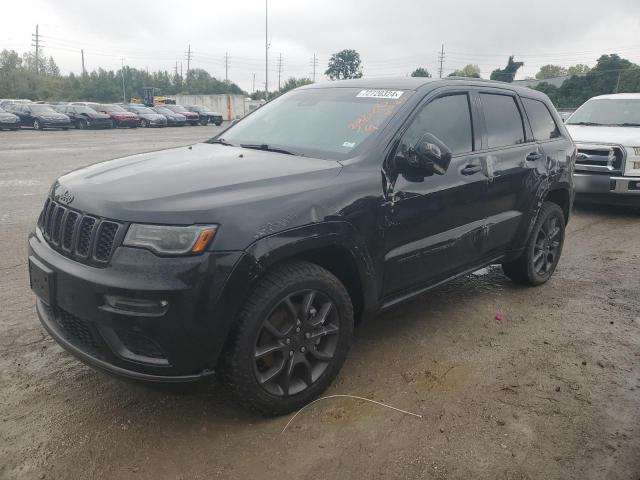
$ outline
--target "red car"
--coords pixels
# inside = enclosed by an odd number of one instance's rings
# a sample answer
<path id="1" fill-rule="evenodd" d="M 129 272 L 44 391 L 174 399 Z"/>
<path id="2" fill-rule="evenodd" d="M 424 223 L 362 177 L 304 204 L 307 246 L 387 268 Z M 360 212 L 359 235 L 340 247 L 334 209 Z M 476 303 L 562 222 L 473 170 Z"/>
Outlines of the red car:
<path id="1" fill-rule="evenodd" d="M 200 124 L 200 118 L 198 112 L 192 112 L 188 110 L 183 106 L 179 105 L 165 104 L 161 104 L 156 106 L 161 106 L 186 117 L 188 123 L 194 126 Z"/>
<path id="2" fill-rule="evenodd" d="M 102 104 L 90 102 L 74 102 L 73 105 L 85 105 L 99 112 L 107 114 L 111 119 L 111 124 L 112 128 L 121 127 L 137 128 L 139 125 L 139 120 L 136 114 L 126 111 L 122 106 L 111 104 Z"/>

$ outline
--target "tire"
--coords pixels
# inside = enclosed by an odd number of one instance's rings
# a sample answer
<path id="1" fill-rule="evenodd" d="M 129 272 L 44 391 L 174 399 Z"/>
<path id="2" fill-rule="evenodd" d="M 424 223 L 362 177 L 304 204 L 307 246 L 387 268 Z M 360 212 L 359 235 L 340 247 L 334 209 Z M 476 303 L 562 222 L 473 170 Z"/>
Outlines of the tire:
<path id="1" fill-rule="evenodd" d="M 344 286 L 333 274 L 315 264 L 295 260 L 278 267 L 263 277 L 249 295 L 239 315 L 236 325 L 230 334 L 220 359 L 218 368 L 222 382 L 227 386 L 236 402 L 247 409 L 266 415 L 281 415 L 297 410 L 320 395 L 335 378 L 344 362 L 352 341 L 354 323 L 352 302 Z M 305 302 L 312 306 L 309 310 L 304 308 Z"/>
<path id="2" fill-rule="evenodd" d="M 563 246 L 565 234 L 565 216 L 559 205 L 551 202 L 544 202 L 541 208 L 525 248 L 521 256 L 514 261 L 501 264 L 505 275 L 515 282 L 523 285 L 536 286 L 543 284 L 553 275 L 559 261 Z"/>
<path id="3" fill-rule="evenodd" d="M 34 120 L 33 125 L 34 129 L 37 130 L 43 130 L 42 124 L 37 120 Z"/>
<path id="4" fill-rule="evenodd" d="M 140 124 L 141 127 L 145 128 L 149 128 L 149 121 L 144 119 L 141 119 Z"/>
<path id="5" fill-rule="evenodd" d="M 216 127 L 217 126 L 219 126 L 223 123 L 221 122 L 215 122 Z"/>
<path id="6" fill-rule="evenodd" d="M 88 128 L 88 124 L 86 120 L 82 119 L 81 119 L 77 121 L 76 127 L 77 129 L 81 129 L 83 130 Z"/>
<path id="7" fill-rule="evenodd" d="M 206 126 L 208 124 L 208 120 L 206 119 L 204 119 L 200 121 L 200 125 L 202 126 Z"/>

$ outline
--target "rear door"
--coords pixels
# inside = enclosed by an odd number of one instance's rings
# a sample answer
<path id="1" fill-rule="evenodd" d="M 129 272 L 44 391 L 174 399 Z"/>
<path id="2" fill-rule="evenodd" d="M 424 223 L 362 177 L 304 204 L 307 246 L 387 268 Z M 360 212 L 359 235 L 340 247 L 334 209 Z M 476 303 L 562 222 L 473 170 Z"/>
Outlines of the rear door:
<path id="1" fill-rule="evenodd" d="M 486 148 L 482 155 L 483 161 L 487 168 L 488 180 L 488 197 L 486 205 L 487 229 L 486 255 L 489 257 L 498 256 L 508 250 L 516 235 L 534 196 L 532 191 L 537 185 L 535 165 L 542 158 L 542 152 L 533 138 L 519 98 L 512 90 L 493 88 L 479 91 L 479 97 L 483 115 L 483 132 Z"/>
<path id="2" fill-rule="evenodd" d="M 384 239 L 385 251 L 383 296 L 388 297 L 435 283 L 465 269 L 481 257 L 484 234 L 484 212 L 483 205 L 486 200 L 486 178 L 477 152 L 480 148 L 480 140 L 475 134 L 478 130 L 478 112 L 470 89 L 444 89 L 426 99 L 408 122 L 408 127 L 401 133 L 397 149 L 412 148 L 423 134 L 431 133 L 447 145 L 453 154 L 449 167 L 443 175 L 428 176 L 423 179 L 413 179 L 398 175 L 393 186 L 393 199 L 386 204 Z"/>

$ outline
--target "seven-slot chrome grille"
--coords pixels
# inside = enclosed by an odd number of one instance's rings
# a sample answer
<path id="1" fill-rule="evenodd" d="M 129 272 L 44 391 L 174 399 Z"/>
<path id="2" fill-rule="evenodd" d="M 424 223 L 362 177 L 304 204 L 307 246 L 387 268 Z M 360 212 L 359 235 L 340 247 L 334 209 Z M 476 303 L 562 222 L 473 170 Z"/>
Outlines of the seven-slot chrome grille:
<path id="1" fill-rule="evenodd" d="M 38 225 L 45 239 L 51 247 L 63 255 L 78 261 L 98 266 L 105 266 L 109 261 L 114 250 L 124 231 L 124 224 L 79 212 L 48 198 L 38 220 Z"/>

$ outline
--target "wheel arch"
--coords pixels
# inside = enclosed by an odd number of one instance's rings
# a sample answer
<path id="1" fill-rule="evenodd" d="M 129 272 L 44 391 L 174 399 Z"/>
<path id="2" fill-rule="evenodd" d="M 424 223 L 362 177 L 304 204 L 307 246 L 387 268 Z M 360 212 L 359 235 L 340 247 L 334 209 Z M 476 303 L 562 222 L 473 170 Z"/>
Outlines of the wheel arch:
<path id="1" fill-rule="evenodd" d="M 253 259 L 254 266 L 251 276 L 251 286 L 275 267 L 285 262 L 293 260 L 304 260 L 322 267 L 337 277 L 344 285 L 352 299 L 356 324 L 369 317 L 375 310 L 376 300 L 375 296 L 376 288 L 373 262 L 364 244 L 357 241 L 357 235 L 353 226 L 345 221 L 332 221 L 308 225 L 270 235 L 254 242 L 245 252 Z"/>

